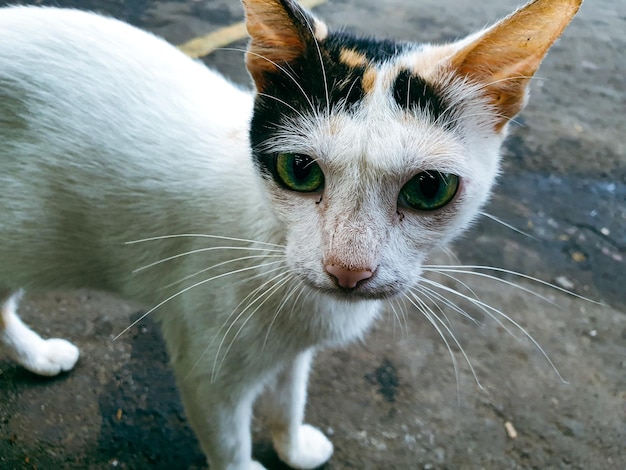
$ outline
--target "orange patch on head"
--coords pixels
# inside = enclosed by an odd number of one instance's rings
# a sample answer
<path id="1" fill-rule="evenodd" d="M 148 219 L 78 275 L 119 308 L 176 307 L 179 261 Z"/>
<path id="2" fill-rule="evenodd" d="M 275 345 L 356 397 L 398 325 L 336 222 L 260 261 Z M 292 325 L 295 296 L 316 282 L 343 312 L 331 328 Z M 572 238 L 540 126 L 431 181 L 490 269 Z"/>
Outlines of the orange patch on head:
<path id="1" fill-rule="evenodd" d="M 340 61 L 344 64 L 352 68 L 364 67 L 367 65 L 368 61 L 365 55 L 353 49 L 342 49 L 340 53 Z"/>
<path id="2" fill-rule="evenodd" d="M 363 75 L 362 82 L 362 87 L 365 93 L 368 94 L 372 93 L 374 90 L 376 81 L 378 74 L 377 70 L 373 66 L 369 66 L 365 71 Z"/>

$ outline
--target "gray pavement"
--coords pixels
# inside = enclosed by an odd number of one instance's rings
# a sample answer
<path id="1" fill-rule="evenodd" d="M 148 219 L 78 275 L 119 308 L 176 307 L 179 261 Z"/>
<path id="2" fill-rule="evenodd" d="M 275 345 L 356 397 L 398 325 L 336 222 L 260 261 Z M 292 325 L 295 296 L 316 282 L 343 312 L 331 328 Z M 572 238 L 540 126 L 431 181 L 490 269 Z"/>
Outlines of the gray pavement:
<path id="1" fill-rule="evenodd" d="M 475 275 L 462 278 L 484 302 L 497 307 L 527 329 L 545 350 L 567 384 L 526 337 L 512 338 L 497 322 L 476 311 L 480 327 L 449 313 L 455 334 L 470 359 L 480 385 L 456 348 L 457 373 L 443 341 L 415 311 L 397 319 L 390 313 L 363 343 L 344 350 L 323 352 L 316 363 L 310 389 L 309 421 L 327 431 L 336 446 L 335 456 L 324 469 L 626 469 L 626 180 L 626 21 L 624 1 L 596 0 L 585 3 L 576 19 L 548 57 L 534 83 L 530 102 L 508 142 L 503 176 L 487 212 L 528 233 L 530 238 L 485 218 L 451 250 L 461 263 L 487 265 L 519 271 L 543 280 L 570 286 L 575 292 L 607 304 L 602 307 L 530 281 L 502 274 L 503 279 L 517 283 L 521 289 Z M 142 309 L 100 292 L 53 292 L 27 298 L 22 315 L 46 335 L 68 337 L 83 350 L 75 371 L 52 380 L 37 378 L 0 358 L 0 468 L 14 468 L 204 468 L 204 459 L 184 417 L 157 325 L 147 319 L 114 343 L 111 338 L 138 317 Z M 332 0 L 315 11 L 333 25 L 346 24 L 359 31 L 421 41 L 449 40 L 481 27 L 512 10 L 519 3 L 514 0 L 453 1 L 449 0 Z M 239 20 L 243 14 L 237 0 L 133 1 L 59 1 L 31 3 L 68 5 L 110 13 L 179 43 Z M 240 52 L 218 51 L 205 60 L 242 84 L 248 83 Z M 273 454 L 261 416 L 254 422 L 256 456 L 270 469 L 284 469 Z M 433 261 L 458 263 L 449 255 L 442 255 Z M 551 302 L 527 293 L 531 289 Z"/>

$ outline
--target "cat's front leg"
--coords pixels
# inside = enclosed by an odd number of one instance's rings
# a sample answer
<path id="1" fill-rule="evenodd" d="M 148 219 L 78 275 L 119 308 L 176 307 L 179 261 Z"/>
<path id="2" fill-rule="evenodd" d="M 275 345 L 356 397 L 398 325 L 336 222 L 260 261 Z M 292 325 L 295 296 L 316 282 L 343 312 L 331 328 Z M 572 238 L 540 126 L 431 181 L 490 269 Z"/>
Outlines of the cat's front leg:
<path id="1" fill-rule="evenodd" d="M 213 383 L 209 376 L 198 376 L 179 378 L 179 387 L 188 419 L 208 460 L 210 470 L 266 470 L 261 464 L 253 460 L 251 456 L 252 449 L 250 429 L 253 403 L 261 388 L 252 384 L 247 388 L 241 389 L 236 379 L 233 384 L 221 383 Z"/>
<path id="2" fill-rule="evenodd" d="M 265 410 L 268 415 L 274 448 L 282 460 L 293 468 L 300 469 L 310 469 L 318 467 L 330 459 L 333 452 L 333 445 L 319 429 L 303 423 L 308 376 L 313 354 L 311 349 L 300 354 L 280 372 L 269 391 L 265 405 Z"/>
<path id="3" fill-rule="evenodd" d="M 17 363 L 33 373 L 44 376 L 53 376 L 72 369 L 78 360 L 79 352 L 78 348 L 68 341 L 59 338 L 43 339 L 21 321 L 17 313 L 17 309 L 21 295 L 20 292 L 11 294 L 5 290 L 0 290 L 0 350 L 4 351 Z"/>

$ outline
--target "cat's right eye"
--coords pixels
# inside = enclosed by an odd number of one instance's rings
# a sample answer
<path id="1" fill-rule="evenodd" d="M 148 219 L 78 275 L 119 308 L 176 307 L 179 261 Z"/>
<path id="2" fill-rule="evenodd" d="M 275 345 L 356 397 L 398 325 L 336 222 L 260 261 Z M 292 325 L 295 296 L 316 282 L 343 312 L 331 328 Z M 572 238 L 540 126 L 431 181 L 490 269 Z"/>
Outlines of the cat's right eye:
<path id="1" fill-rule="evenodd" d="M 321 169 L 314 159 L 306 155 L 294 153 L 280 153 L 276 155 L 275 166 L 275 176 L 283 186 L 291 190 L 304 193 L 320 191 L 323 187 L 324 183 L 324 175 Z"/>
<path id="2" fill-rule="evenodd" d="M 401 190 L 398 199 L 400 204 L 406 207 L 422 211 L 433 211 L 442 208 L 454 199 L 460 185 L 460 179 L 457 175 L 432 171 L 424 171 L 413 177 Z"/>

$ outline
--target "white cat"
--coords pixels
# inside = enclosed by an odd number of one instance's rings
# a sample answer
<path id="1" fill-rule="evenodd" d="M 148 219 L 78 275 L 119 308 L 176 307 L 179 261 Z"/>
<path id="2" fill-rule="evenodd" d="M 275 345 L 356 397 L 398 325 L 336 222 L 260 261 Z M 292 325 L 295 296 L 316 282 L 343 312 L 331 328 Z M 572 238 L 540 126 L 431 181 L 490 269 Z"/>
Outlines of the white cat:
<path id="1" fill-rule="evenodd" d="M 16 7 L 0 9 L 0 247 L 0 345 L 17 362 L 37 374 L 52 375 L 72 369 L 78 358 L 78 348 L 61 339 L 44 340 L 22 323 L 16 313 L 20 289 L 84 286 L 112 290 L 144 303 L 160 319 L 188 418 L 213 469 L 262 469 L 251 457 L 250 423 L 253 401 L 264 388 L 270 389 L 267 409 L 274 445 L 281 459 L 295 468 L 315 468 L 330 458 L 334 447 L 320 431 L 303 423 L 308 367 L 317 348 L 345 344 L 363 335 L 383 310 L 386 299 L 398 297 L 420 282 L 421 266 L 431 251 L 455 238 L 475 218 L 488 197 L 498 171 L 499 151 L 509 120 L 525 106 L 527 85 L 545 54 L 578 9 L 581 0 L 536 0 L 496 25 L 456 43 L 440 46 L 383 41 L 330 31 L 322 22 L 290 0 L 244 0 L 250 43 L 246 62 L 257 92 L 242 91 L 158 38 L 114 20 L 74 10 Z"/>

